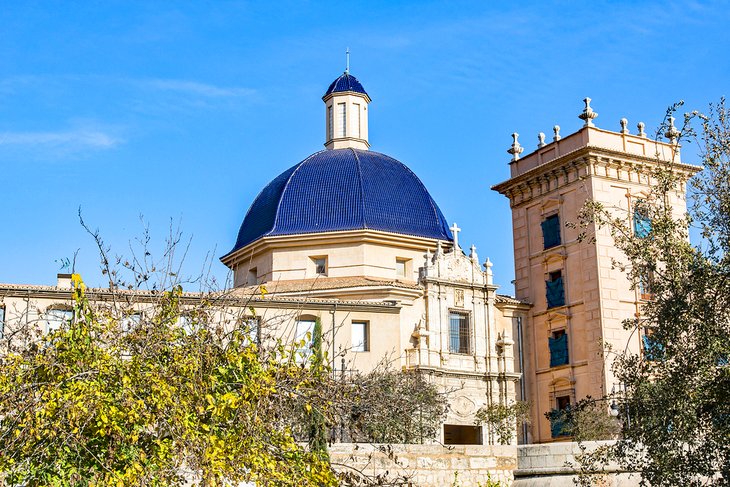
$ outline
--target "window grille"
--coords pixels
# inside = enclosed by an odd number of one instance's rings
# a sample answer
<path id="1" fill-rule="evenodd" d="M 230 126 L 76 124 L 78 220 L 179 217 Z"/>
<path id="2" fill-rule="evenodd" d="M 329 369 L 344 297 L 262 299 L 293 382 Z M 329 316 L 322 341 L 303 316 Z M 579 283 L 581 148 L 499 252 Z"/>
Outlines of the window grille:
<path id="1" fill-rule="evenodd" d="M 470 354 L 470 328 L 468 315 L 454 312 L 450 314 L 449 345 L 449 351 L 452 353 Z"/>
<path id="2" fill-rule="evenodd" d="M 549 216 L 541 223 L 543 235 L 544 250 L 557 246 L 561 244 L 560 227 L 559 216 L 556 214 Z"/>
<path id="3" fill-rule="evenodd" d="M 334 137 L 334 120 L 333 109 L 332 105 L 327 106 L 327 110 L 328 134 L 328 140 L 332 140 Z"/>

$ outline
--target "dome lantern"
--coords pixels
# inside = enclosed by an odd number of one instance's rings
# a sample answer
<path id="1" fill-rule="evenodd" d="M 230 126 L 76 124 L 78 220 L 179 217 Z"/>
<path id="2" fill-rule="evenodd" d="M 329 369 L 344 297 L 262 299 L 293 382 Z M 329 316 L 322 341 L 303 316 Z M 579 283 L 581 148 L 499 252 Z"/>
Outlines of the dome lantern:
<path id="1" fill-rule="evenodd" d="M 348 66 L 344 73 L 331 84 L 323 97 L 325 105 L 325 121 L 326 137 L 325 148 L 330 149 L 337 149 L 348 148 L 365 150 L 369 149 L 368 134 L 368 104 L 372 101 L 359 81 L 349 73 L 349 60 Z"/>

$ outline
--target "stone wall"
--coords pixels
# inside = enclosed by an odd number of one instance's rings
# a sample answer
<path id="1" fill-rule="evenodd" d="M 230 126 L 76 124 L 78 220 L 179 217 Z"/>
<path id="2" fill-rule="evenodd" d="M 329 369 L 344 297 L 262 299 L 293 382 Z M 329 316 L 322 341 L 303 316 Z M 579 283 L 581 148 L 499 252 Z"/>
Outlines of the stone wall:
<path id="1" fill-rule="evenodd" d="M 513 471 L 516 467 L 516 447 L 496 445 L 457 445 L 453 446 L 431 445 L 379 445 L 342 443 L 333 445 L 330 449 L 331 460 L 336 469 L 343 470 L 354 468 L 372 476 L 387 472 L 391 475 L 409 475 L 412 487 L 450 487 L 453 483 L 457 474 L 459 487 L 477 487 L 481 484 L 485 485 L 489 478 L 506 486 L 511 484 Z"/>
<path id="2" fill-rule="evenodd" d="M 576 455 L 580 455 L 581 451 L 577 442 L 558 442 L 554 443 L 521 445 L 517 447 L 517 468 L 514 472 L 514 480 L 513 487 L 574 487 L 579 472 L 576 463 Z M 640 474 L 627 472 L 621 469 L 615 464 L 609 464 L 603 471 L 602 475 L 596 479 L 596 485 L 603 487 L 639 487 Z M 599 442 L 584 442 L 587 451 L 591 451 L 600 446 L 609 443 L 604 440 Z"/>

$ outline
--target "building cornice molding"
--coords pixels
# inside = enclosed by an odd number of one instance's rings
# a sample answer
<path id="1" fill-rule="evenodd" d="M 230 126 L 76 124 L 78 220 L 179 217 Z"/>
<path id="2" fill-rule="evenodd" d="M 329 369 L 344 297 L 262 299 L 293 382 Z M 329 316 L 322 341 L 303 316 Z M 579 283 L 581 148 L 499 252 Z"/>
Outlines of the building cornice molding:
<path id="1" fill-rule="evenodd" d="M 371 98 L 367 94 L 354 91 L 338 91 L 327 94 L 321 98 L 326 104 L 330 99 L 342 96 L 356 96 L 364 99 L 368 104 L 372 102 Z"/>
<path id="2" fill-rule="evenodd" d="M 377 302 L 354 300 L 345 300 L 303 295 L 263 297 L 256 294 L 243 295 L 234 290 L 217 293 L 184 293 L 179 297 L 182 305 L 193 305 L 205 301 L 215 306 L 291 309 L 302 308 L 331 310 L 334 306 L 339 310 L 399 313 L 402 306 L 395 300 Z M 73 300 L 73 290 L 50 286 L 0 284 L 0 305 L 4 298 L 31 299 L 45 299 L 60 302 L 69 302 Z M 86 295 L 91 302 L 107 302 L 122 301 L 126 304 L 150 304 L 159 301 L 163 296 L 162 292 L 131 290 L 121 290 L 111 291 L 107 289 L 91 288 L 86 290 Z"/>
<path id="3" fill-rule="evenodd" d="M 289 248 L 309 247 L 323 245 L 334 245 L 346 243 L 352 244 L 369 243 L 390 246 L 413 250 L 435 250 L 438 243 L 437 239 L 387 232 L 377 230 L 358 229 L 352 230 L 271 236 L 262 237 L 234 252 L 221 257 L 221 262 L 230 268 L 241 262 L 245 262 L 258 256 L 268 251 Z M 443 250 L 451 247 L 451 241 L 441 241 Z"/>
<path id="4" fill-rule="evenodd" d="M 438 284 L 449 287 L 460 288 L 474 290 L 485 290 L 491 293 L 495 292 L 500 287 L 496 285 L 476 282 L 468 282 L 456 281 L 434 277 L 423 277 L 420 281 L 424 284 Z"/>
<path id="5" fill-rule="evenodd" d="M 545 195 L 571 183 L 586 177 L 603 177 L 618 181 L 639 182 L 640 177 L 650 177 L 651 170 L 661 165 L 689 178 L 703 168 L 694 165 L 660 160 L 655 157 L 632 154 L 601 146 L 591 144 L 564 154 L 557 158 L 534 167 L 510 179 L 494 185 L 491 189 L 501 193 L 509 198 L 514 207 L 536 196 Z M 603 174 L 599 174 L 598 168 L 604 168 Z M 608 169 L 612 169 L 615 174 L 609 174 Z M 633 179 L 632 174 L 638 179 Z"/>

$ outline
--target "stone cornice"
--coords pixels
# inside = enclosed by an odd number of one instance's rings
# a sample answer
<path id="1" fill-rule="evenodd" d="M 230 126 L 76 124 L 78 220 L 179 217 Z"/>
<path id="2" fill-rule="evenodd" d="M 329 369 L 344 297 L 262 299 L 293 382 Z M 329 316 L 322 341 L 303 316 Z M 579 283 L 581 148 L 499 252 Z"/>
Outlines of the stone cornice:
<path id="1" fill-rule="evenodd" d="M 436 239 L 387 232 L 375 230 L 359 230 L 354 230 L 301 234 L 283 235 L 263 237 L 236 251 L 221 257 L 221 261 L 231 269 L 239 262 L 244 262 L 265 252 L 276 249 L 304 247 L 310 247 L 314 245 L 333 245 L 345 243 L 349 244 L 370 243 L 386 245 L 415 250 L 421 250 L 428 249 L 432 251 L 436 249 L 437 243 Z M 442 249 L 450 249 L 451 241 L 442 241 Z"/>
<path id="2" fill-rule="evenodd" d="M 638 182 L 640 177 L 648 177 L 650 170 L 662 165 L 678 173 L 685 175 L 687 179 L 703 168 L 691 164 L 664 162 L 652 157 L 632 154 L 594 145 L 588 145 L 565 154 L 555 159 L 532 168 L 508 180 L 493 186 L 492 189 L 508 197 L 513 206 L 533 197 L 546 194 L 585 177 L 603 177 L 620 181 Z M 604 169 L 603 175 L 597 172 L 598 167 Z M 615 172 L 609 175 L 608 168 Z"/>
<path id="3" fill-rule="evenodd" d="M 245 307 L 287 309 L 294 309 L 301 308 L 330 310 L 334 308 L 339 310 L 371 312 L 400 313 L 401 305 L 395 301 L 377 302 L 320 298 L 311 296 L 289 296 L 262 297 L 257 294 L 244 295 L 231 291 L 225 291 L 220 293 L 183 293 L 181 297 L 181 303 L 185 305 L 193 305 L 205 301 L 214 306 Z M 72 290 L 49 286 L 0 284 L 0 306 L 5 298 L 28 299 L 45 299 L 57 301 L 69 301 L 73 299 Z M 111 291 L 107 289 L 92 288 L 86 291 L 88 297 L 91 301 L 104 302 L 112 302 L 116 299 L 128 303 L 155 303 L 162 297 L 162 293 L 150 291 L 126 290 Z"/>
<path id="4" fill-rule="evenodd" d="M 414 365 L 407 368 L 410 370 L 416 370 L 430 373 L 438 377 L 447 377 L 465 379 L 472 379 L 477 378 L 481 379 L 485 378 L 492 379 L 500 379 L 504 378 L 516 381 L 522 377 L 522 374 L 517 372 L 485 372 L 460 370 L 426 365 Z"/>
<path id="5" fill-rule="evenodd" d="M 495 285 L 475 282 L 463 282 L 431 277 L 425 277 L 420 280 L 425 284 L 440 284 L 444 286 L 457 288 L 485 290 L 489 292 L 493 292 L 497 290 L 499 286 Z"/>

